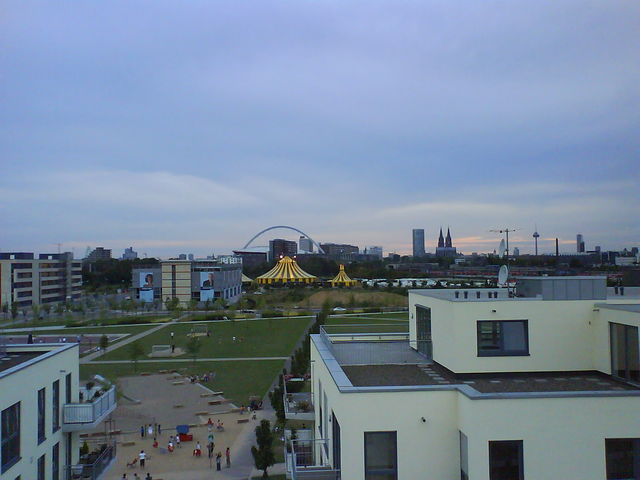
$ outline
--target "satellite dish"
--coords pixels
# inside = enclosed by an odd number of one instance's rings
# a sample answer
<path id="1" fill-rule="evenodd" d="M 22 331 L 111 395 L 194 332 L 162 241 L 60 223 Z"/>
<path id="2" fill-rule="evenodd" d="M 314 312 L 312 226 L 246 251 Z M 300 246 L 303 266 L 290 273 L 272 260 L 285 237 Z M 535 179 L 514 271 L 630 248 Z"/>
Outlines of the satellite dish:
<path id="1" fill-rule="evenodd" d="M 499 257 L 502 258 L 504 257 L 506 249 L 505 241 L 506 240 L 502 239 L 499 246 Z"/>
<path id="2" fill-rule="evenodd" d="M 503 265 L 500 269 L 498 275 L 498 285 L 503 285 L 507 284 L 508 280 L 509 271 L 507 266 Z"/>

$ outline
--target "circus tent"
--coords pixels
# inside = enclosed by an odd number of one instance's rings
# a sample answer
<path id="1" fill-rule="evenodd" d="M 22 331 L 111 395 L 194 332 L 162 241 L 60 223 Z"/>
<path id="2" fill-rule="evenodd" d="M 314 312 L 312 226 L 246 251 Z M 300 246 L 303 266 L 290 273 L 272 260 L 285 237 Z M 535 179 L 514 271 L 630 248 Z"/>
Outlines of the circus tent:
<path id="1" fill-rule="evenodd" d="M 350 278 L 346 273 L 343 265 L 341 263 L 339 272 L 334 279 L 333 278 L 330 282 L 332 286 L 356 286 L 358 282 Z"/>
<path id="2" fill-rule="evenodd" d="M 317 281 L 317 277 L 311 275 L 300 268 L 295 260 L 287 256 L 285 256 L 279 260 L 277 264 L 269 271 L 256 279 L 259 284 L 288 283 L 313 283 Z"/>

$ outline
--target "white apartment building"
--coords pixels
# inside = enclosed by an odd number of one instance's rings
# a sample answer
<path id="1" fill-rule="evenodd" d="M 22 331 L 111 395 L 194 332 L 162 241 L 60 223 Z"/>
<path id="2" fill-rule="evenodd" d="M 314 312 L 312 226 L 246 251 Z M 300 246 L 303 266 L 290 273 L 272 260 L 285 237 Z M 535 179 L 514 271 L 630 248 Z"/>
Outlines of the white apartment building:
<path id="1" fill-rule="evenodd" d="M 640 479 L 640 297 L 621 296 L 607 290 L 605 277 L 539 277 L 519 279 L 517 288 L 510 296 L 506 289 L 412 290 L 409 294 L 410 333 L 392 334 L 372 325 L 366 332 L 354 333 L 354 328 L 323 327 L 311 341 L 312 397 L 315 421 L 313 431 L 301 435 L 289 445 L 288 474 L 294 479 L 511 480 L 579 480 Z"/>
<path id="2" fill-rule="evenodd" d="M 79 451 L 80 447 L 79 432 L 94 428 L 116 408 L 115 387 L 101 393 L 83 391 L 86 401 L 80 401 L 78 343 L 7 345 L 0 343 L 0 412 L 1 416 L 0 441 L 0 480 L 61 480 L 85 478 L 97 479 L 116 454 L 111 445 L 92 456 L 80 460 Z"/>

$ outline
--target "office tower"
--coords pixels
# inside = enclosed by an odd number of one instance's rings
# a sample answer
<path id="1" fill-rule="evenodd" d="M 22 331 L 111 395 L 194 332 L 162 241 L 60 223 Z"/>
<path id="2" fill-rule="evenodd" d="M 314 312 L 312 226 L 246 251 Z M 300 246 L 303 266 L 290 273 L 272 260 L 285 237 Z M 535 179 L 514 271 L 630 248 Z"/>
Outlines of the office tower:
<path id="1" fill-rule="evenodd" d="M 421 257 L 425 256 L 425 234 L 424 229 L 412 229 L 413 249 L 413 257 Z"/>

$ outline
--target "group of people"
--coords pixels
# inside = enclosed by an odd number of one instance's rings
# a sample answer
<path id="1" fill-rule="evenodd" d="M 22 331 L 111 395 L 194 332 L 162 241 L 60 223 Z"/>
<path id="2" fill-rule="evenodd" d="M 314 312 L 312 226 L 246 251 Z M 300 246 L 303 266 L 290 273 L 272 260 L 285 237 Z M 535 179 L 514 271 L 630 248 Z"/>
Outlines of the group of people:
<path id="1" fill-rule="evenodd" d="M 161 425 L 157 423 L 153 423 L 155 424 L 142 425 L 140 428 L 140 434 L 141 438 L 145 438 L 143 437 L 147 436 L 151 437 L 154 436 L 154 432 L 158 433 L 157 434 L 157 435 L 161 435 Z"/>
<path id="2" fill-rule="evenodd" d="M 148 471 L 146 475 L 143 479 L 136 473 L 133 474 L 132 480 L 153 480 L 152 477 Z M 129 478 L 125 472 L 121 478 L 123 480 L 129 480 Z"/>
<path id="3" fill-rule="evenodd" d="M 200 375 L 191 375 L 188 377 L 191 383 L 205 382 L 209 382 L 209 381 L 214 379 L 215 377 L 215 372 L 205 372 L 205 373 L 199 376 Z"/>

